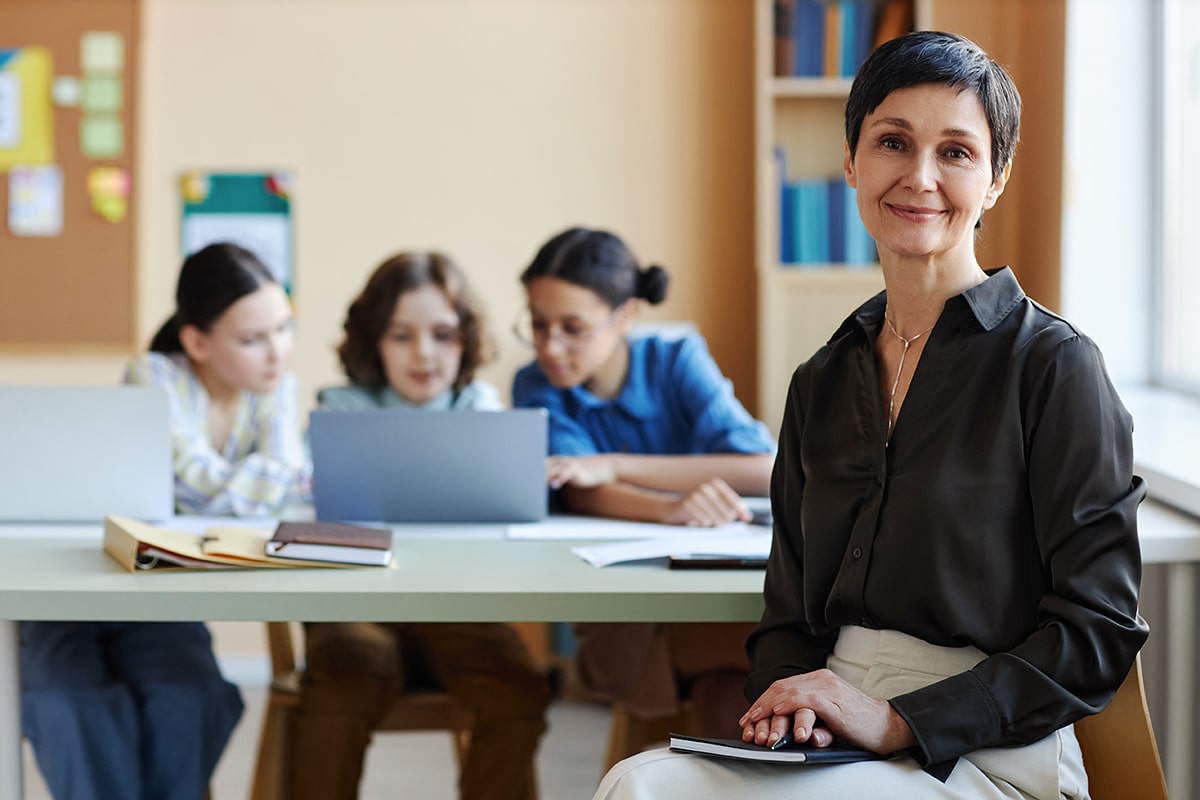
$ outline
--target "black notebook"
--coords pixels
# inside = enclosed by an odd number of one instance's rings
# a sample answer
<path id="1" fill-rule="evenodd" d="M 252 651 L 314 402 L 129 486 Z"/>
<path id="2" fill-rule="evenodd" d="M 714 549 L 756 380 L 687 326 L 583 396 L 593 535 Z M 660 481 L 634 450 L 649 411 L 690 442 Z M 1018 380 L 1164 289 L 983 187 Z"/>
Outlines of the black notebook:
<path id="1" fill-rule="evenodd" d="M 820 748 L 807 743 L 791 744 L 777 750 L 764 746 L 733 739 L 718 739 L 694 737 L 671 733 L 670 738 L 670 750 L 736 759 L 780 763 L 799 763 L 826 764 L 888 759 L 892 756 L 881 755 L 837 741 L 828 747 Z"/>

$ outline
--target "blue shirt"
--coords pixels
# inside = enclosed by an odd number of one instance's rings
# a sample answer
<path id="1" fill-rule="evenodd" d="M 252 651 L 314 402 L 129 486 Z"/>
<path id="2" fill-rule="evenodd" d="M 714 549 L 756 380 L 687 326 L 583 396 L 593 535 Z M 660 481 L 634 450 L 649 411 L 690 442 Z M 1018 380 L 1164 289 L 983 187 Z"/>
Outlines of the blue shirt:
<path id="1" fill-rule="evenodd" d="M 676 340 L 650 336 L 631 339 L 628 371 L 622 391 L 613 399 L 601 399 L 581 386 L 565 389 L 552 386 L 535 361 L 521 369 L 514 378 L 512 396 L 514 407 L 543 407 L 549 411 L 549 450 L 551 455 L 588 455 L 617 452 L 657 455 L 685 455 L 727 453 L 773 453 L 776 446 L 765 426 L 753 418 L 735 397 L 731 382 L 723 376 L 700 336 L 690 335 Z"/>

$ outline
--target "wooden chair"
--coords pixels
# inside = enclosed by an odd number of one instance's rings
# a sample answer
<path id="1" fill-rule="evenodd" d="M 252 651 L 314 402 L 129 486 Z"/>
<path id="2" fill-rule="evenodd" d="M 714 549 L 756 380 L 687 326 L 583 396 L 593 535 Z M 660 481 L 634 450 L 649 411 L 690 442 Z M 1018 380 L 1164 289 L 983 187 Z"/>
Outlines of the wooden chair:
<path id="1" fill-rule="evenodd" d="M 1167 788 L 1144 691 L 1139 655 L 1111 703 L 1103 712 L 1076 722 L 1075 727 L 1089 781 L 1089 791 L 1093 800 L 1168 800 Z M 604 772 L 619 761 L 640 751 L 649 743 L 667 739 L 670 732 L 687 733 L 691 715 L 685 705 L 677 715 L 643 720 L 633 715 L 623 703 L 613 704 L 612 723 Z"/>
<path id="2" fill-rule="evenodd" d="M 688 734 L 691 728 L 691 717 L 690 706 L 686 703 L 681 704 L 680 709 L 676 714 L 646 719 L 635 716 L 624 703 L 617 701 L 612 706 L 612 721 L 603 775 L 618 762 L 643 750 L 650 743 L 668 741 L 670 732 Z"/>
<path id="3" fill-rule="evenodd" d="M 301 674 L 296 669 L 290 622 L 266 622 L 266 629 L 272 667 L 272 681 L 259 744 L 250 800 L 285 800 L 289 733 L 293 709 L 298 706 Z M 376 730 L 392 731 L 445 730 L 451 734 L 457 763 L 460 767 L 469 744 L 471 717 L 449 694 L 434 691 L 406 693 L 389 711 Z"/>
<path id="4" fill-rule="evenodd" d="M 1089 791 L 1093 800 L 1127 800 L 1132 797 L 1141 800 L 1167 800 L 1167 787 L 1145 697 L 1139 655 L 1128 675 L 1118 690 L 1111 704 L 1101 713 L 1076 722 L 1075 730 L 1082 752 L 1089 783 Z"/>

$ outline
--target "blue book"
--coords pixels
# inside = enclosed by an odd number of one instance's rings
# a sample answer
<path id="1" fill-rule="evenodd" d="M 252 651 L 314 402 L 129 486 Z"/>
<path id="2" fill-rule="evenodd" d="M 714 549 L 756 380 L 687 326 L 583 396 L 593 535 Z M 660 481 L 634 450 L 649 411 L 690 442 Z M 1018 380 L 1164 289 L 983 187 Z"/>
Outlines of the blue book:
<path id="1" fill-rule="evenodd" d="M 829 262 L 829 229 L 828 184 L 823 180 L 804 180 L 796 183 L 797 190 L 796 201 L 794 210 L 796 261 L 801 264 L 820 264 Z"/>
<path id="2" fill-rule="evenodd" d="M 813 262 L 819 264 L 827 264 L 831 259 L 829 192 L 829 183 L 824 180 L 813 181 L 815 219 L 813 224 L 815 229 L 817 246 L 813 256 Z"/>
<path id="3" fill-rule="evenodd" d="M 800 232 L 798 222 L 799 218 L 800 186 L 797 182 L 785 182 L 782 190 L 781 229 L 781 245 L 786 244 L 787 250 L 785 255 L 781 254 L 781 262 L 790 265 L 796 265 L 799 261 L 799 240 Z"/>
<path id="4" fill-rule="evenodd" d="M 792 223 L 793 216 L 791 206 L 794 198 L 789 190 L 786 167 L 786 153 L 782 147 L 776 146 L 774 150 L 774 182 L 779 204 L 779 249 L 778 258 L 780 263 L 793 263 L 795 259 Z"/>
<path id="5" fill-rule="evenodd" d="M 843 179 L 839 177 L 829 181 L 828 187 L 829 199 L 829 217 L 830 261 L 834 263 L 846 263 L 845 221 L 846 212 L 844 195 L 849 188 Z"/>
<path id="6" fill-rule="evenodd" d="M 814 77 L 823 75 L 824 57 L 825 4 L 819 0 L 798 0 L 793 17 L 796 64 L 793 73 L 798 76 Z"/>
<path id="7" fill-rule="evenodd" d="M 841 17 L 841 26 L 838 39 L 840 50 L 840 75 L 844 77 L 851 77 L 855 74 L 860 63 L 857 57 L 857 50 L 859 26 L 858 17 L 862 11 L 857 0 L 838 0 L 838 5 Z"/>
<path id="8" fill-rule="evenodd" d="M 788 264 L 796 263 L 796 256 L 794 238 L 794 220 L 795 186 L 787 182 L 783 182 L 780 189 L 780 249 L 779 258 L 781 263 Z"/>
<path id="9" fill-rule="evenodd" d="M 859 267 L 876 263 L 877 259 L 874 241 L 870 236 L 862 222 L 857 207 L 855 190 L 847 187 L 844 196 L 844 214 L 845 260 L 848 265 Z"/>
<path id="10" fill-rule="evenodd" d="M 849 65 L 848 76 L 856 75 L 863 62 L 873 49 L 873 45 L 875 6 L 874 0 L 853 0 L 857 7 L 856 16 L 854 54 L 854 59 Z"/>

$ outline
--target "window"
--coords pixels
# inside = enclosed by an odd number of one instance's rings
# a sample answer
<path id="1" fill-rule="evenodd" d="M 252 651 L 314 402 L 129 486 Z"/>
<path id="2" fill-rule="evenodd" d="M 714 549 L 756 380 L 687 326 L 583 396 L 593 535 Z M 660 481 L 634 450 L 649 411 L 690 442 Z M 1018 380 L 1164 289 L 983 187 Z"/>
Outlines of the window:
<path id="1" fill-rule="evenodd" d="M 1200 4 L 1190 0 L 1163 0 L 1161 86 L 1162 157 L 1160 162 L 1161 208 L 1161 269 L 1158 282 L 1159 301 L 1157 378 L 1164 385 L 1200 392 L 1200 329 L 1189 309 L 1200 297 L 1200 149 L 1196 145 L 1200 122 Z"/>

